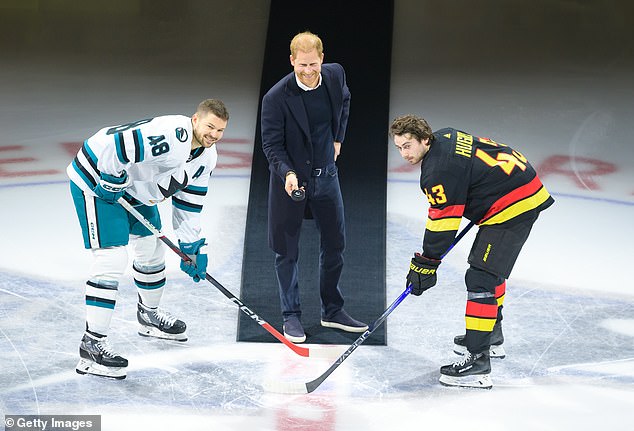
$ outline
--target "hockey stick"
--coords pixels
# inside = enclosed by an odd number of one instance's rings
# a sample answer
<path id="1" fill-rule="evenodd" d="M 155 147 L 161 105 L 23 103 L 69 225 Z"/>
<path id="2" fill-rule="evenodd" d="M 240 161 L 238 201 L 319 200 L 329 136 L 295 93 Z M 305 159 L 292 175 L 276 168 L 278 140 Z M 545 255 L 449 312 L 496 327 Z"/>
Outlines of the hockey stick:
<path id="1" fill-rule="evenodd" d="M 312 392 L 324 382 L 326 378 L 340 366 L 348 356 L 368 338 L 385 320 L 388 316 L 410 293 L 412 288 L 410 283 L 400 295 L 366 331 L 333 363 L 324 373 L 315 379 L 306 383 L 300 382 L 286 382 L 274 381 L 266 382 L 263 386 L 265 390 L 272 392 L 288 394 L 304 394 Z M 458 234 L 449 248 L 442 256 L 443 258 L 473 226 L 475 222 L 469 222 L 469 224 Z"/>
<path id="2" fill-rule="evenodd" d="M 333 358 L 333 353 L 328 351 L 329 349 L 321 349 L 309 348 L 296 345 L 289 341 L 272 326 L 245 305 L 239 298 L 234 295 L 215 279 L 210 274 L 206 273 L 206 279 L 230 300 L 237 305 L 240 310 L 256 322 L 277 339 L 299 355 L 304 357 Z M 191 262 L 190 257 L 179 249 L 180 248 L 170 240 L 127 201 L 122 196 L 117 202 L 146 227 L 150 232 L 164 243 L 182 259 L 187 262 Z"/>

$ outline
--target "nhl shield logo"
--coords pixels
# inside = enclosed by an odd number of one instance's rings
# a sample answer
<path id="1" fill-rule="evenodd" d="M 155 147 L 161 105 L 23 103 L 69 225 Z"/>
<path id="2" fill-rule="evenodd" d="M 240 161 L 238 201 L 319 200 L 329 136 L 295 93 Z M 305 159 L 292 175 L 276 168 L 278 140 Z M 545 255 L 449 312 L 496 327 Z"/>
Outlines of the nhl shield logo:
<path id="1" fill-rule="evenodd" d="M 186 142 L 188 139 L 188 134 L 187 130 L 181 127 L 177 127 L 175 131 L 176 137 L 180 142 Z"/>

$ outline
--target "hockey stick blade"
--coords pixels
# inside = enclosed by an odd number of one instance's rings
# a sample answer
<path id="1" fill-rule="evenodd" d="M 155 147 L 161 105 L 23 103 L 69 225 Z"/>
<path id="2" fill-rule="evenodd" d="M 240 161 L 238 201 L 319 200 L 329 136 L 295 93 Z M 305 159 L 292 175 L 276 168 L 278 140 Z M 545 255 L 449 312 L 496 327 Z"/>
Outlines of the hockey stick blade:
<path id="1" fill-rule="evenodd" d="M 296 382 L 267 381 L 262 385 L 266 391 L 286 394 L 304 394 L 313 392 L 318 387 L 344 362 L 346 358 L 370 336 L 387 318 L 392 311 L 411 293 L 412 287 L 410 283 L 406 288 L 383 313 L 333 364 L 321 375 L 315 379 L 306 383 Z M 471 221 L 456 237 L 445 253 L 441 256 L 444 257 L 464 236 L 471 228 L 475 224 Z"/>
<path id="2" fill-rule="evenodd" d="M 289 394 L 296 394 L 311 393 L 325 381 L 327 377 L 335 371 L 350 355 L 358 347 L 381 325 L 392 311 L 398 306 L 411 291 L 411 285 L 409 285 L 401 294 L 383 313 L 362 335 L 358 337 L 352 345 L 321 375 L 315 379 L 305 383 L 291 382 L 268 381 L 263 384 L 263 388 L 270 392 Z"/>
<path id="3" fill-rule="evenodd" d="M 267 322 L 250 309 L 237 297 L 230 292 L 209 274 L 207 273 L 205 278 L 230 300 L 237 305 L 239 309 L 262 327 L 279 341 L 283 343 L 297 354 L 304 357 L 319 358 L 325 358 L 330 359 L 333 357 L 333 353 L 329 351 L 331 349 L 318 349 L 299 346 L 291 342 L 287 339 L 278 331 Z"/>
<path id="4" fill-rule="evenodd" d="M 334 356 L 330 349 L 318 349 L 305 347 L 296 345 L 288 340 L 278 331 L 244 304 L 239 298 L 234 295 L 208 273 L 206 273 L 206 280 L 215 287 L 237 306 L 244 313 L 261 326 L 278 340 L 284 344 L 297 354 L 304 357 L 323 358 L 331 359 Z M 127 201 L 122 197 L 116 201 L 122 206 L 149 230 L 155 236 L 164 243 L 182 259 L 187 262 L 192 262 L 188 255 L 181 251 L 179 247 L 170 240 L 158 229 Z"/>

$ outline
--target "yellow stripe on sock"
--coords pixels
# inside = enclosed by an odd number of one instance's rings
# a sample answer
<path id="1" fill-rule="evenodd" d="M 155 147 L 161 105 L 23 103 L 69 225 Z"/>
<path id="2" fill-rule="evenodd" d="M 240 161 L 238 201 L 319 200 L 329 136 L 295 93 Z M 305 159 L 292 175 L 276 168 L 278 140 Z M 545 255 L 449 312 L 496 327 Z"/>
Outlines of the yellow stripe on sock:
<path id="1" fill-rule="evenodd" d="M 487 332 L 491 332 L 497 319 L 487 319 L 465 316 L 466 329 L 471 330 L 482 331 Z"/>

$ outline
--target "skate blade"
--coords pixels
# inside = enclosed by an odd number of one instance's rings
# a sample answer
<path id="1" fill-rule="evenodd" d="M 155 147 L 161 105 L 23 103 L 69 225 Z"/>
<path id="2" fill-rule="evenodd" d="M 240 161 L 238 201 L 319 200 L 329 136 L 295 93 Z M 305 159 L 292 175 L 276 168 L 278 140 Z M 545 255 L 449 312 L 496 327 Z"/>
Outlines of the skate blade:
<path id="1" fill-rule="evenodd" d="M 489 374 L 475 375 L 458 377 L 454 377 L 441 374 L 439 381 L 442 385 L 446 386 L 457 387 L 473 388 L 486 389 L 491 389 L 493 385 Z"/>
<path id="2" fill-rule="evenodd" d="M 505 352 L 503 345 L 497 345 L 499 346 L 491 345 L 490 348 L 490 356 L 491 358 L 504 359 L 506 355 Z"/>
<path id="3" fill-rule="evenodd" d="M 183 342 L 189 340 L 185 332 L 178 334 L 170 334 L 159 330 L 158 328 L 139 325 L 138 334 L 145 337 L 150 337 L 162 339 Z"/>
<path id="4" fill-rule="evenodd" d="M 490 358 L 500 359 L 504 359 L 506 355 L 503 345 L 499 345 L 497 346 L 491 345 L 489 350 Z M 457 345 L 459 344 L 454 344 L 453 352 L 458 355 L 463 356 L 468 352 L 465 346 Z"/>
<path id="5" fill-rule="evenodd" d="M 88 374 L 92 375 L 120 380 L 126 378 L 126 371 L 124 367 L 109 367 L 101 365 L 93 361 L 81 358 L 76 368 L 76 372 L 79 374 L 84 375 Z"/>

